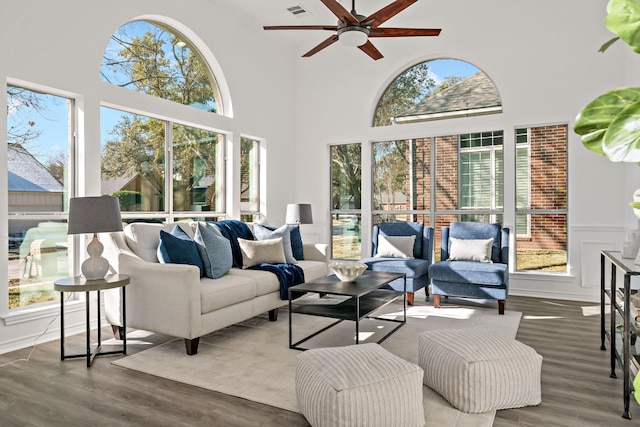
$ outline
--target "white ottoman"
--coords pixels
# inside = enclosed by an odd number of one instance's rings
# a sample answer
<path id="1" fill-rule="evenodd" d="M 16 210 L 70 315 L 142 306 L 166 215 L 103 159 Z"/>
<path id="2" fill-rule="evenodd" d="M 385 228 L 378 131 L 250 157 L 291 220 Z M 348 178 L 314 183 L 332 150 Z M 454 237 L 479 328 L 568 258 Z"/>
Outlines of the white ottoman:
<path id="1" fill-rule="evenodd" d="M 296 391 L 298 406 L 301 412 L 312 426 L 317 427 L 359 426 L 364 427 L 408 427 L 425 425 L 422 388 L 423 372 L 421 368 L 394 355 L 376 343 L 326 348 L 308 350 L 298 355 L 296 366 Z"/>
<path id="2" fill-rule="evenodd" d="M 464 412 L 479 413 L 502 409 L 536 405 L 541 402 L 541 383 L 540 379 L 542 358 L 534 349 L 514 339 L 505 338 L 486 328 L 477 327 L 473 328 L 425 331 L 418 336 L 419 364 L 424 370 L 424 384 L 441 394 L 451 405 Z"/>

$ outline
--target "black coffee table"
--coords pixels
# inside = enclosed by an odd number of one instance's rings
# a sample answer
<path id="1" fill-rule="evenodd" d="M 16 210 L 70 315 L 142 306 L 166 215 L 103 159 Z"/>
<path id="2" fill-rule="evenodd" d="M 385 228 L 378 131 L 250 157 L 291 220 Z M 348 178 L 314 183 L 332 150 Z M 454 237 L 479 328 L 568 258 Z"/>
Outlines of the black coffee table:
<path id="1" fill-rule="evenodd" d="M 319 334 L 336 325 L 346 320 L 355 321 L 355 343 L 359 344 L 360 321 L 364 318 L 399 323 L 376 342 L 380 343 L 406 323 L 406 275 L 399 273 L 390 273 L 370 271 L 365 271 L 356 281 L 346 283 L 341 281 L 334 275 L 329 276 L 310 282 L 291 287 L 288 291 L 289 307 L 289 345 L 290 349 L 307 350 L 300 345 Z M 337 321 L 317 331 L 294 343 L 292 329 L 292 318 L 294 313 L 318 316 L 338 319 Z M 400 320 L 370 316 L 374 312 L 399 298 L 403 296 L 403 318 Z M 318 303 L 305 301 L 305 304 L 295 304 L 293 300 L 306 293 L 319 293 Z M 404 292 L 399 292 L 392 289 L 381 289 L 384 285 L 399 278 L 404 278 Z M 330 298 L 330 296 L 346 297 L 342 302 L 331 304 L 322 303 L 325 298 Z"/>

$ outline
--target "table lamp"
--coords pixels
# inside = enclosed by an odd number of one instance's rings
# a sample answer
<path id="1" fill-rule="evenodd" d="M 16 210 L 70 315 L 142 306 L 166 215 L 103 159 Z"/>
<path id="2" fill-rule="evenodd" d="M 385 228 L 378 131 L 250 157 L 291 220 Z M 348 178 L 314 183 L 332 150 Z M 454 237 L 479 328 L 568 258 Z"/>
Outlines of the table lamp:
<path id="1" fill-rule="evenodd" d="M 285 221 L 288 224 L 313 224 L 311 204 L 289 204 L 287 205 Z"/>
<path id="2" fill-rule="evenodd" d="M 104 248 L 96 233 L 122 231 L 122 223 L 118 198 L 110 196 L 102 196 L 100 197 L 85 197 L 71 198 L 69 205 L 68 234 L 78 234 L 93 233 L 93 238 L 87 247 L 88 258 L 82 263 L 81 271 L 86 280 L 96 280 L 103 279 L 109 270 L 109 263 L 102 255 Z"/>

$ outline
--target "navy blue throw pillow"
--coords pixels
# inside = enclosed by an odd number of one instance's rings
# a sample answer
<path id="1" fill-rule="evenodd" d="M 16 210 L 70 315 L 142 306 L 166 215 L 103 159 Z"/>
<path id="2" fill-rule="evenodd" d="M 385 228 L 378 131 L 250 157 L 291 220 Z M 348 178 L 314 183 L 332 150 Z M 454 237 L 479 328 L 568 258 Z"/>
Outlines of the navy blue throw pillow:
<path id="1" fill-rule="evenodd" d="M 157 251 L 158 258 L 161 263 L 169 263 L 194 265 L 198 267 L 200 271 L 200 277 L 204 277 L 204 266 L 195 242 L 189 236 L 186 232 L 176 225 L 172 231 L 168 233 L 163 230 L 160 231 L 160 244 Z"/>

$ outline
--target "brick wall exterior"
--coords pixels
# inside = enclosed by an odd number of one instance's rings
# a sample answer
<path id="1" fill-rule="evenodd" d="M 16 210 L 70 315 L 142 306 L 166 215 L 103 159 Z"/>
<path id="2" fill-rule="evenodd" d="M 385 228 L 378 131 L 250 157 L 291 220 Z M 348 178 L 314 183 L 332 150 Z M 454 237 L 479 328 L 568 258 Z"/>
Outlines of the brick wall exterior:
<path id="1" fill-rule="evenodd" d="M 567 125 L 552 125 L 532 128 L 530 132 L 530 150 L 531 172 L 530 179 L 531 209 L 567 209 Z M 458 209 L 458 135 L 435 137 L 437 167 L 435 197 L 437 211 Z M 539 214 L 530 216 L 530 237 L 517 239 L 518 249 L 540 249 L 567 250 L 566 214 Z M 431 138 L 414 140 L 414 154 L 412 167 L 415 175 L 414 202 L 414 210 L 430 210 L 432 168 L 430 162 Z M 436 233 L 436 258 L 439 258 L 441 227 L 458 220 L 457 215 L 437 215 L 435 227 Z M 409 220 L 429 223 L 429 216 L 413 215 Z M 411 180 L 407 179 L 406 194 L 411 194 Z"/>

